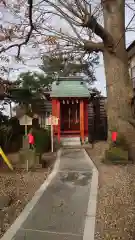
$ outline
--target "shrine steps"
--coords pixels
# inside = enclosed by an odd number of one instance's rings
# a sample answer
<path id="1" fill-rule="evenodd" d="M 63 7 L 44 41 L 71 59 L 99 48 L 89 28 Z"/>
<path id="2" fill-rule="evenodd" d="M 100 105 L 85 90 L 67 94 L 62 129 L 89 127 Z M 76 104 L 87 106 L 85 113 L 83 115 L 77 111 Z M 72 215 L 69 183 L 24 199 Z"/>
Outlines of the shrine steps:
<path id="1" fill-rule="evenodd" d="M 61 137 L 61 142 L 62 146 L 81 146 L 81 144 L 80 137 Z"/>

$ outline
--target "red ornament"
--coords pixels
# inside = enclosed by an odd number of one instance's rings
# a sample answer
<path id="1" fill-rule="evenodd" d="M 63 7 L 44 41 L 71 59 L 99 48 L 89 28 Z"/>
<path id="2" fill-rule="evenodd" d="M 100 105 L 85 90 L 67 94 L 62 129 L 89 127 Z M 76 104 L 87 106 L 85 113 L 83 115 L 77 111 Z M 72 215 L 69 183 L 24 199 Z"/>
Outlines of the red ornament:
<path id="1" fill-rule="evenodd" d="M 112 132 L 112 141 L 115 142 L 116 142 L 117 138 L 117 132 Z"/>

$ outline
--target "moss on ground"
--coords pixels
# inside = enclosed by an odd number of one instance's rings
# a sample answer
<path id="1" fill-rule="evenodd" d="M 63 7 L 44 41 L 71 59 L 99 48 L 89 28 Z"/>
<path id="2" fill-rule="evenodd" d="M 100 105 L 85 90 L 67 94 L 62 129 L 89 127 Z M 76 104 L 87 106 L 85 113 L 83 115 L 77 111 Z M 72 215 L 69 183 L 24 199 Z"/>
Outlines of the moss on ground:
<path id="1" fill-rule="evenodd" d="M 124 136 L 120 133 L 118 133 L 117 139 L 115 143 L 112 142 L 110 145 L 110 148 L 107 150 L 106 150 L 104 159 L 102 159 L 102 162 L 106 163 L 110 164 L 108 163 L 119 164 L 125 164 L 129 163 L 129 146 Z"/>
<path id="2" fill-rule="evenodd" d="M 128 163 L 128 150 L 126 150 L 116 146 L 117 147 L 112 147 L 108 150 L 105 153 L 105 160 L 104 158 L 103 162 L 108 163 L 110 162 L 115 164 L 119 164 Z"/>

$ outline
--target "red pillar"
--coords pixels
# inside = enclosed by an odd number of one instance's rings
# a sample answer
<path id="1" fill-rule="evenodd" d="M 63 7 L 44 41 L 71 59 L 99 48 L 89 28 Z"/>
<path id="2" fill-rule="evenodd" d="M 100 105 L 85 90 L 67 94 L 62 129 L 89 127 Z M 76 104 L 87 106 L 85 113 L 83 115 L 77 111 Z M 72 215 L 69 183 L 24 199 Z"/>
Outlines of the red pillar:
<path id="1" fill-rule="evenodd" d="M 80 102 L 80 132 L 82 143 L 84 143 L 84 102 L 82 99 Z"/>
<path id="2" fill-rule="evenodd" d="M 85 101 L 84 115 L 85 128 L 85 132 L 84 130 L 85 133 L 85 136 L 88 137 L 88 101 Z"/>
<path id="3" fill-rule="evenodd" d="M 57 116 L 59 120 L 58 121 L 57 131 L 58 135 L 58 141 L 60 144 L 60 102 L 58 99 L 57 104 Z"/>

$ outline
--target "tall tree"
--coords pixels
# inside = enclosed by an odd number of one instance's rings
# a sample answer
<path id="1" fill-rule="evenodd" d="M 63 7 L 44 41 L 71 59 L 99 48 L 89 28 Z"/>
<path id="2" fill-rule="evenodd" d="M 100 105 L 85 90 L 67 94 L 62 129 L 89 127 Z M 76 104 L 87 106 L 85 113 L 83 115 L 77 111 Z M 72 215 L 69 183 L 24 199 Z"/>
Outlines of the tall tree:
<path id="1" fill-rule="evenodd" d="M 17 81 L 20 88 L 29 89 L 33 91 L 34 92 L 39 90 L 43 88 L 46 88 L 51 82 L 51 80 L 46 77 L 43 73 L 39 73 L 30 71 L 26 72 L 24 72 L 19 75 Z"/>
<path id="2" fill-rule="evenodd" d="M 94 71 L 94 66 L 96 66 L 99 62 L 99 56 L 96 54 L 92 56 L 89 56 L 85 59 L 84 60 L 81 56 L 77 56 L 77 57 L 73 54 L 67 55 L 69 54 L 63 54 L 63 52 L 60 52 L 59 55 L 48 55 L 43 56 L 42 61 L 42 65 L 40 66 L 41 70 L 43 70 L 46 75 L 46 79 L 48 79 L 48 81 L 55 78 L 55 76 L 62 77 L 72 76 L 79 75 L 81 74 L 89 84 L 92 84 L 96 79 Z"/>
<path id="3" fill-rule="evenodd" d="M 29 89 L 36 92 L 36 95 L 38 90 L 44 91 L 51 88 L 51 83 L 55 80 L 57 76 L 60 77 L 64 77 L 77 75 L 82 74 L 88 83 L 91 84 L 96 80 L 94 73 L 94 66 L 98 64 L 98 57 L 96 54 L 94 58 L 87 58 L 86 60 L 78 58 L 76 59 L 75 60 L 73 55 L 69 57 L 70 56 L 63 56 L 62 54 L 58 56 L 48 55 L 44 55 L 42 58 L 42 64 L 38 67 L 45 73 L 29 72 L 31 71 L 25 72 L 20 74 L 17 80 L 18 84 L 21 88 Z"/>

